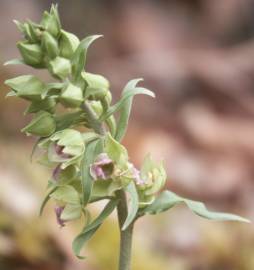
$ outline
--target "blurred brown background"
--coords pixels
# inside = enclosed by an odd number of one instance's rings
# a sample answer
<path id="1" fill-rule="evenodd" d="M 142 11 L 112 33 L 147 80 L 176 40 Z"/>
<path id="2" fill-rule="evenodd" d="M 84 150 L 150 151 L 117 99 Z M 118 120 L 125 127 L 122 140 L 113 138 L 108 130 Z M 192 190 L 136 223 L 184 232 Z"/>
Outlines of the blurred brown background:
<path id="1" fill-rule="evenodd" d="M 164 158 L 169 177 L 167 188 L 194 199 L 205 201 L 211 209 L 234 212 L 248 217 L 253 220 L 254 216 L 254 28 L 254 0 L 248 0 L 156 0 L 128 0 L 58 1 L 63 27 L 81 37 L 92 34 L 104 34 L 105 38 L 96 42 L 89 51 L 88 70 L 105 76 L 110 79 L 116 100 L 126 82 L 132 78 L 143 77 L 145 86 L 156 92 L 156 100 L 145 97 L 136 97 L 129 130 L 124 144 L 129 148 L 132 160 L 139 166 L 146 152 L 150 152 L 158 159 Z M 48 207 L 43 217 L 38 218 L 38 209 L 44 194 L 49 173 L 46 169 L 28 160 L 34 139 L 26 137 L 18 131 L 29 121 L 22 114 L 27 103 L 5 97 L 7 90 L 3 83 L 6 78 L 35 71 L 22 66 L 1 67 L 0 121 L 0 269 L 15 270 L 85 269 L 98 270 L 111 270 L 116 268 L 118 240 L 117 224 L 114 217 L 108 220 L 85 250 L 89 258 L 85 261 L 79 261 L 72 256 L 71 241 L 80 228 L 81 224 L 73 224 L 61 230 L 56 225 L 52 207 Z M 146 217 L 136 225 L 133 270 L 169 269 L 176 270 L 254 270 L 254 234 L 253 225 L 203 221 L 184 208 L 180 207 L 158 217 Z M 15 44 L 21 37 L 11 20 L 16 19 L 23 21 L 27 18 L 39 22 L 43 9 L 49 9 L 51 0 L 0 0 L 0 53 L 1 63 L 19 56 Z M 39 75 L 48 79 L 47 73 L 43 72 Z"/>

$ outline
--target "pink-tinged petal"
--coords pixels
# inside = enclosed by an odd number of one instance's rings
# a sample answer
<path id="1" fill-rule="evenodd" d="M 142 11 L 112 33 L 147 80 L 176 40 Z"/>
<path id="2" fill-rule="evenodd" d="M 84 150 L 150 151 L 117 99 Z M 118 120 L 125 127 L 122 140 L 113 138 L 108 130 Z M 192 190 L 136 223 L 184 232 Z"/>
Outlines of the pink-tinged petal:
<path id="1" fill-rule="evenodd" d="M 145 184 L 145 180 L 141 178 L 140 171 L 133 166 L 135 165 L 132 165 L 132 170 L 131 168 L 134 180 L 137 185 L 143 185 Z"/>
<path id="2" fill-rule="evenodd" d="M 105 180 L 109 178 L 112 174 L 114 165 L 113 166 L 113 161 L 110 159 L 106 153 L 101 153 L 96 159 L 96 160 L 90 167 L 90 173 L 94 180 Z"/>
<path id="3" fill-rule="evenodd" d="M 65 221 L 61 219 L 61 215 L 64 209 L 64 207 L 62 206 L 56 206 L 54 210 L 55 210 L 55 211 L 57 222 L 58 223 L 60 227 L 64 227 L 65 225 Z"/>
<path id="4" fill-rule="evenodd" d="M 60 174 L 62 170 L 61 168 L 61 164 L 60 164 L 58 165 L 57 165 L 53 171 L 52 177 L 57 183 Z"/>

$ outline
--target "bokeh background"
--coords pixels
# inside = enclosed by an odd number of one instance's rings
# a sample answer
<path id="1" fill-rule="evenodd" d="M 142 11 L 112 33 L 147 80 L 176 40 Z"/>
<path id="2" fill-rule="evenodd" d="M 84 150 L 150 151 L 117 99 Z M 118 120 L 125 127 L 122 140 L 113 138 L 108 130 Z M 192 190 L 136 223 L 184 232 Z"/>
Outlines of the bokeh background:
<path id="1" fill-rule="evenodd" d="M 104 34 L 105 38 L 96 42 L 90 49 L 87 66 L 89 71 L 102 74 L 110 79 L 116 101 L 126 82 L 132 78 L 143 77 L 145 86 L 156 93 L 156 100 L 143 96 L 135 99 L 130 127 L 124 143 L 129 149 L 131 158 L 136 165 L 140 164 L 146 152 L 150 152 L 158 159 L 164 158 L 169 178 L 167 188 L 196 200 L 202 200 L 212 209 L 237 213 L 254 220 L 254 5 L 254 0 L 222 0 L 218 1 L 204 0 L 92 0 L 58 1 L 63 27 L 81 37 L 92 34 Z M 28 159 L 35 139 L 26 137 L 18 131 L 30 120 L 22 115 L 27 102 L 5 97 L 7 89 L 2 82 L 7 78 L 35 71 L 23 66 L 4 66 L 0 65 L 1 88 L 0 93 L 0 270 L 45 270 L 72 269 L 109 270 L 116 269 L 118 250 L 118 235 L 116 218 L 112 216 L 101 228 L 85 250 L 88 259 L 81 262 L 72 255 L 71 241 L 81 228 L 81 223 L 70 224 L 64 229 L 58 229 L 51 204 L 47 208 L 42 218 L 38 218 L 38 210 L 45 191 L 50 172 Z M 147 217 L 137 223 L 135 232 L 133 270 L 254 270 L 254 225 L 210 222 L 195 216 L 183 207 L 178 208 L 156 217 Z M 43 10 L 50 8 L 51 0 L 0 0 L 0 63 L 19 56 L 15 44 L 21 37 L 11 20 L 16 19 L 23 21 L 28 18 L 39 22 Z M 47 79 L 48 75 L 41 71 L 40 76 Z"/>

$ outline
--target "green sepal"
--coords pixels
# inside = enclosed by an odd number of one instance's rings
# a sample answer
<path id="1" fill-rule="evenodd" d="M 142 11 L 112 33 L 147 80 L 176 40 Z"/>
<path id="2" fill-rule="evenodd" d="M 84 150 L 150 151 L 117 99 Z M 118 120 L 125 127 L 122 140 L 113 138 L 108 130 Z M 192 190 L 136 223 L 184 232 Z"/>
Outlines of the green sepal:
<path id="1" fill-rule="evenodd" d="M 55 112 L 56 102 L 55 98 L 50 97 L 43 100 L 36 101 L 32 101 L 32 102 L 27 109 L 26 108 L 25 114 L 32 113 L 36 113 L 42 110 L 50 113 L 54 113 Z"/>
<path id="2" fill-rule="evenodd" d="M 49 71 L 50 71 L 52 75 L 56 76 L 57 78 L 64 79 L 69 75 L 70 75 L 71 71 L 71 64 L 69 60 L 65 58 L 57 56 L 55 59 L 50 61 L 49 64 Z"/>
<path id="3" fill-rule="evenodd" d="M 57 175 L 57 179 L 53 179 L 53 176 L 51 180 L 50 180 L 54 187 L 55 186 L 64 185 L 69 184 L 74 181 L 74 180 L 78 178 L 78 170 L 76 166 L 72 165 L 71 165 L 64 169 L 61 169 L 58 176 Z"/>
<path id="4" fill-rule="evenodd" d="M 128 153 L 124 146 L 122 145 L 113 138 L 110 133 L 107 133 L 106 137 L 105 138 L 105 150 L 109 157 L 111 159 L 117 164 L 118 164 L 120 168 L 124 167 L 125 168 L 128 161 Z"/>
<path id="5" fill-rule="evenodd" d="M 24 60 L 20 59 L 13 59 L 6 61 L 4 64 L 4 66 L 11 65 L 16 65 L 25 64 Z"/>
<path id="6" fill-rule="evenodd" d="M 80 201 L 79 194 L 73 186 L 68 185 L 65 185 L 58 187 L 54 192 L 50 194 L 50 197 L 56 200 L 57 201 L 64 203 L 75 204 L 80 204 Z"/>
<path id="7" fill-rule="evenodd" d="M 80 218 L 82 213 L 82 208 L 80 204 L 76 204 L 68 203 L 64 208 L 64 209 L 60 216 L 61 220 L 66 221 L 71 221 Z"/>
<path id="8" fill-rule="evenodd" d="M 17 43 L 17 46 L 23 59 L 26 64 L 36 68 L 41 68 L 45 67 L 43 59 L 44 55 L 42 50 L 40 46 L 37 44 L 31 44 L 25 41 L 22 41 Z"/>
<path id="9" fill-rule="evenodd" d="M 59 53 L 58 43 L 57 41 L 49 32 L 45 31 L 44 31 L 42 35 L 42 39 L 41 41 L 42 47 L 45 52 L 45 53 L 50 59 L 54 59 Z"/>
<path id="10" fill-rule="evenodd" d="M 174 193 L 170 191 L 166 190 L 161 193 L 154 201 L 151 205 L 143 209 L 142 208 L 142 213 L 145 214 L 157 214 L 166 211 L 170 209 L 176 205 L 183 203 L 193 212 L 201 217 L 208 219 L 222 221 L 231 221 L 250 222 L 249 220 L 236 215 L 227 213 L 213 212 L 208 210 L 203 203 L 183 198 Z"/>
<path id="11" fill-rule="evenodd" d="M 84 124 L 86 123 L 86 114 L 81 110 L 76 110 L 78 111 L 70 112 L 62 114 L 56 116 L 56 122 L 57 126 L 56 130 L 59 131 L 63 130 L 64 129 L 71 128 L 72 126 Z"/>
<path id="12" fill-rule="evenodd" d="M 7 85 L 15 91 L 17 96 L 31 101 L 40 100 L 45 87 L 45 85 L 41 80 L 36 77 L 32 75 L 23 75 L 10 79 L 6 80 L 5 83 Z"/>
<path id="13" fill-rule="evenodd" d="M 71 83 L 70 83 L 61 91 L 60 101 L 64 106 L 73 108 L 78 107 L 79 107 L 84 100 L 83 96 L 83 92 L 81 88 Z"/>
<path id="14" fill-rule="evenodd" d="M 41 204 L 39 212 L 39 216 L 41 216 L 43 213 L 43 211 L 47 203 L 50 199 L 51 197 L 52 196 L 49 196 L 57 190 L 57 187 L 55 187 L 51 189 L 47 194 L 43 200 Z"/>
<path id="15" fill-rule="evenodd" d="M 60 55 L 65 58 L 70 59 L 77 48 L 80 42 L 78 38 L 78 37 L 73 34 L 63 30 L 61 30 L 61 35 L 59 41 Z"/>
<path id="16" fill-rule="evenodd" d="M 56 123 L 54 117 L 49 113 L 44 111 L 40 111 L 30 123 L 20 131 L 27 133 L 25 134 L 30 135 L 34 135 L 42 137 L 46 137 L 49 136 L 55 132 L 56 127 Z"/>
<path id="17" fill-rule="evenodd" d="M 94 100 L 99 100 L 105 98 L 107 94 L 108 91 L 109 93 L 109 81 L 104 77 L 100 75 L 86 72 L 82 72 L 81 74 L 82 78 L 86 81 L 87 86 L 85 92 L 85 96 L 86 98 L 90 98 Z"/>
<path id="18" fill-rule="evenodd" d="M 118 203 L 118 200 L 115 200 L 111 199 L 100 214 L 96 219 L 86 226 L 84 228 L 80 234 L 74 239 L 72 246 L 73 251 L 76 256 L 81 259 L 85 258 L 81 256 L 80 255 L 81 250 L 85 244 L 93 235 L 98 229 L 104 221 L 113 211 L 116 207 Z"/>

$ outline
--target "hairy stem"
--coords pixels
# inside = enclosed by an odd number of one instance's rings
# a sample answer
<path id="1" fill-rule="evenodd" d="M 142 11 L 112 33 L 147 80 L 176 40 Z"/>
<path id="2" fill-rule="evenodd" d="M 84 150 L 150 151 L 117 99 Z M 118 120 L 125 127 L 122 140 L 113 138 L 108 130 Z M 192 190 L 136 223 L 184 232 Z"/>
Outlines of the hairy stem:
<path id="1" fill-rule="evenodd" d="M 133 232 L 134 222 L 127 228 L 123 231 L 121 229 L 125 221 L 128 214 L 128 211 L 126 197 L 124 190 L 120 190 L 116 192 L 117 197 L 120 199 L 117 208 L 118 219 L 120 232 L 120 245 L 119 262 L 119 266 L 118 270 L 130 270 L 131 262 L 131 255 Z M 85 102 L 82 106 L 82 107 L 87 114 L 89 123 L 94 130 L 96 132 L 101 135 L 105 135 L 106 131 L 102 124 L 98 119 L 95 112 L 93 110 L 87 102 Z"/>

